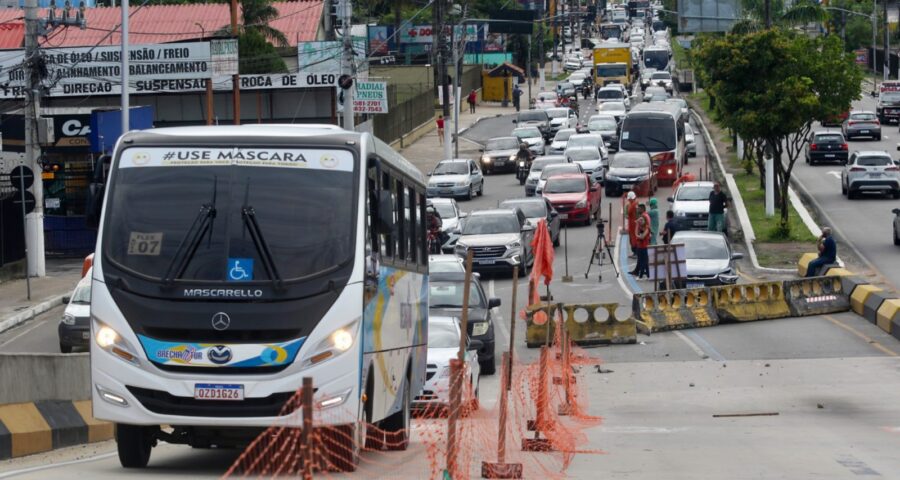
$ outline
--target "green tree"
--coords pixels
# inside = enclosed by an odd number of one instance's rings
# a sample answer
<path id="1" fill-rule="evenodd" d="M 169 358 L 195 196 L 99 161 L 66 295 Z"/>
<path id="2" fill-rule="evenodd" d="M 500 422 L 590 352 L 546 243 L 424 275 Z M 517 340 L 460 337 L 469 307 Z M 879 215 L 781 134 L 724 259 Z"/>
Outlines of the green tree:
<path id="1" fill-rule="evenodd" d="M 722 124 L 744 138 L 762 141 L 775 160 L 775 174 L 778 185 L 777 203 L 780 209 L 782 229 L 787 229 L 789 208 L 787 191 L 795 162 L 799 157 L 815 120 L 847 110 L 851 102 L 860 96 L 862 72 L 854 63 L 854 57 L 845 51 L 839 38 L 832 36 L 811 38 L 781 29 L 774 29 L 743 35 L 731 34 L 719 39 L 705 39 L 695 56 L 695 62 L 702 70 L 709 91 L 716 99 L 715 112 Z"/>
<path id="2" fill-rule="evenodd" d="M 784 0 L 769 0 L 769 17 L 773 26 L 794 27 L 801 26 L 813 22 L 823 22 L 826 18 L 826 12 L 816 0 L 796 0 L 788 6 Z M 741 5 L 744 18 L 733 25 L 732 32 L 739 33 L 745 33 L 763 30 L 766 26 L 766 0 L 741 0 Z"/>
<path id="3" fill-rule="evenodd" d="M 289 45 L 288 40 L 284 33 L 269 24 L 279 17 L 278 11 L 272 4 L 272 0 L 241 0 L 241 15 L 238 26 L 239 54 L 239 70 L 241 74 L 277 73 L 287 71 L 286 65 L 278 53 L 275 47 L 285 47 Z M 231 25 L 226 25 L 217 30 L 216 35 L 226 37 L 231 35 Z"/>

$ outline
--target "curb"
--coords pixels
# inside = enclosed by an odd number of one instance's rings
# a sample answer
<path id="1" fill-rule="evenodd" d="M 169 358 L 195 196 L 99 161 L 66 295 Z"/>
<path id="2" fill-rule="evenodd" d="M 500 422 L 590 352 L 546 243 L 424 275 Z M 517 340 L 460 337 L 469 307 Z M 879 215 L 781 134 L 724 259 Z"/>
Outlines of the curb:
<path id="1" fill-rule="evenodd" d="M 46 300 L 13 315 L 4 319 L 0 320 L 0 333 L 1 333 L 29 320 L 59 305 L 64 304 L 64 299 L 68 294 L 51 297 L 51 298 Z"/>
<path id="2" fill-rule="evenodd" d="M 65 401 L 50 400 L 45 401 L 0 405 L 0 460 L 24 456 L 70 446 L 109 440 L 114 437 L 114 428 L 112 423 L 98 421 L 91 416 L 91 400 L 73 401 Z"/>
<path id="3" fill-rule="evenodd" d="M 737 208 L 738 217 L 744 232 L 744 239 L 754 268 L 765 272 L 782 274 L 795 272 L 795 270 L 764 267 L 760 265 L 753 245 L 755 235 L 744 205 L 743 201 L 732 174 L 727 173 L 714 143 L 702 118 L 692 110 L 691 114 L 695 120 L 702 128 L 705 140 L 709 150 L 713 152 L 719 169 L 725 177 L 727 185 Z M 821 231 L 793 188 L 789 187 L 788 192 L 790 202 L 806 226 L 814 236 L 821 235 Z M 838 259 L 839 263 L 843 263 Z"/>

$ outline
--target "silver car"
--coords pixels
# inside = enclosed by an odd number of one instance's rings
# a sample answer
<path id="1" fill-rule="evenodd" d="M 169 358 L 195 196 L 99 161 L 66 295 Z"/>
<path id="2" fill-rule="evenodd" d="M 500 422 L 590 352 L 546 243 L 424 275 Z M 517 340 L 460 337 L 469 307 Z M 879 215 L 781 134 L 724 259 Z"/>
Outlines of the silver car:
<path id="1" fill-rule="evenodd" d="M 619 134 L 618 130 L 619 126 L 614 116 L 606 114 L 601 115 L 595 115 L 590 118 L 587 127 L 589 132 L 593 134 L 598 134 L 602 136 L 608 150 L 613 150 L 618 151 L 619 145 Z"/>
<path id="2" fill-rule="evenodd" d="M 565 156 L 559 155 L 549 155 L 547 156 L 539 157 L 533 160 L 529 173 L 525 183 L 525 190 L 526 196 L 531 196 L 535 195 L 541 174 L 544 168 L 550 165 L 569 163 L 569 161 Z"/>
<path id="3" fill-rule="evenodd" d="M 534 227 L 527 222 L 523 211 L 517 209 L 496 209 L 473 212 L 462 225 L 459 230 L 460 236 L 455 247 L 455 254 L 464 258 L 471 248 L 474 257 L 473 269 L 480 271 L 489 270 L 511 270 L 515 266 L 519 266 L 523 275 L 534 260 L 531 243 Z"/>
<path id="4" fill-rule="evenodd" d="M 717 232 L 695 231 L 678 231 L 671 240 L 670 244 L 685 244 L 686 279 L 678 282 L 684 284 L 678 286 L 684 288 L 696 288 L 709 286 L 735 284 L 738 279 L 733 262 L 744 257 L 741 253 L 734 252 L 728 240 L 723 233 Z"/>
<path id="5" fill-rule="evenodd" d="M 430 174 L 425 194 L 430 197 L 460 197 L 470 200 L 475 196 L 483 195 L 484 185 L 483 174 L 473 160 L 467 159 L 454 159 L 440 161 Z"/>
<path id="6" fill-rule="evenodd" d="M 878 141 L 881 141 L 881 125 L 875 113 L 863 111 L 851 112 L 843 123 L 842 128 L 842 132 L 845 138 L 849 141 L 855 137 L 870 137 Z"/>
<path id="7" fill-rule="evenodd" d="M 597 107 L 597 112 L 600 114 L 608 114 L 613 115 L 619 124 L 625 118 L 627 111 L 625 104 L 621 101 L 601 102 Z"/>
<path id="8" fill-rule="evenodd" d="M 851 154 L 841 173 L 842 187 L 842 193 L 850 199 L 856 198 L 860 193 L 877 192 L 891 195 L 896 199 L 900 199 L 900 169 L 897 162 L 893 160 L 886 151 L 858 151 Z"/>
<path id="9" fill-rule="evenodd" d="M 560 230 L 561 222 L 558 213 L 553 207 L 549 200 L 543 197 L 533 197 L 529 198 L 520 198 L 505 200 L 499 204 L 499 208 L 520 208 L 526 217 L 526 221 L 535 226 L 542 220 L 546 221 L 551 240 L 554 246 L 559 246 L 560 242 Z"/>
<path id="10" fill-rule="evenodd" d="M 572 135 L 577 134 L 577 130 L 573 128 L 565 128 L 558 131 L 552 140 L 547 150 L 547 155 L 561 155 L 566 149 L 569 139 Z"/>
<path id="11" fill-rule="evenodd" d="M 531 152 L 536 155 L 542 155 L 544 152 L 544 138 L 540 130 L 536 127 L 521 127 L 513 129 L 512 135 L 518 138 L 520 142 L 526 143 Z"/>
<path id="12" fill-rule="evenodd" d="M 687 152 L 689 157 L 696 157 L 697 153 L 697 147 L 696 142 L 695 135 L 689 123 L 685 123 L 685 141 Z"/>
<path id="13" fill-rule="evenodd" d="M 480 166 L 483 172 L 487 173 L 491 173 L 502 170 L 509 171 L 515 171 L 516 165 L 516 155 L 519 149 L 519 140 L 515 137 L 512 136 L 508 137 L 499 137 L 488 140 L 482 150 L 482 156 L 480 160 Z"/>
<path id="14" fill-rule="evenodd" d="M 593 146 L 587 145 L 567 148 L 564 154 L 569 160 L 580 165 L 585 173 L 589 175 L 593 182 L 602 183 L 605 177 L 605 168 L 603 158 L 597 148 Z"/>
<path id="15" fill-rule="evenodd" d="M 664 88 L 667 92 L 672 93 L 674 88 L 673 87 L 673 82 L 672 77 L 670 73 L 666 71 L 657 71 L 652 73 L 650 77 L 650 86 L 656 85 Z"/>

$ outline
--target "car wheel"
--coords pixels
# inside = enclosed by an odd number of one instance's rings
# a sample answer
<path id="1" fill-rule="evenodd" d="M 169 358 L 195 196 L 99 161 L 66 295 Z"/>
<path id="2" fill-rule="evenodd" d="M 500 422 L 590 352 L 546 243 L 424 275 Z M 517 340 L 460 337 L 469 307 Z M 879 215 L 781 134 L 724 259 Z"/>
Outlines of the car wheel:
<path id="1" fill-rule="evenodd" d="M 842 180 L 841 190 L 843 195 L 845 196 L 848 194 L 847 187 Z"/>
<path id="2" fill-rule="evenodd" d="M 896 245 L 900 246 L 900 234 L 895 227 L 893 230 L 893 237 L 894 245 Z"/>
<path id="3" fill-rule="evenodd" d="M 115 436 L 119 461 L 123 468 L 138 469 L 144 468 L 148 465 L 151 453 L 155 440 L 153 433 L 154 427 L 122 424 L 116 424 L 115 429 Z"/>
<path id="4" fill-rule="evenodd" d="M 880 134 L 876 136 L 873 138 L 877 141 L 880 141 L 881 140 L 881 136 Z"/>
<path id="5" fill-rule="evenodd" d="M 479 362 L 480 368 L 480 373 L 484 375 L 491 375 L 495 374 L 496 370 L 496 355 L 490 361 L 484 362 Z"/>
<path id="6" fill-rule="evenodd" d="M 483 179 L 482 182 L 480 184 L 477 194 L 479 196 L 483 196 L 484 190 L 484 184 Z"/>
<path id="7" fill-rule="evenodd" d="M 73 349 L 74 348 L 70 345 L 66 345 L 62 343 L 59 344 L 60 351 L 61 353 L 66 354 L 72 353 Z"/>
<path id="8" fill-rule="evenodd" d="M 852 189 L 851 191 L 848 187 L 847 193 L 847 197 L 851 200 L 856 199 L 857 195 Z"/>
<path id="9" fill-rule="evenodd" d="M 896 199 L 900 199 L 900 190 L 896 190 L 892 192 L 893 194 L 893 198 Z"/>

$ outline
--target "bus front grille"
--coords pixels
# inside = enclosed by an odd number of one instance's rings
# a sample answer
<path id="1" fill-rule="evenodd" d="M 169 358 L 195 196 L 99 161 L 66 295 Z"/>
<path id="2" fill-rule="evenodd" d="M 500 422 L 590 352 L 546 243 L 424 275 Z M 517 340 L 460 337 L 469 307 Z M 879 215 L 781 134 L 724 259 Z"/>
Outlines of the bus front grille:
<path id="1" fill-rule="evenodd" d="M 211 417 L 273 417 L 287 415 L 300 407 L 300 401 L 294 401 L 285 408 L 290 399 L 294 396 L 296 392 L 287 392 L 275 393 L 265 398 L 247 398 L 241 401 L 197 400 L 191 397 L 177 397 L 163 391 L 127 386 L 128 391 L 146 408 L 152 412 L 163 415 Z"/>

